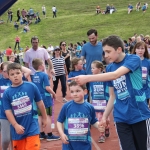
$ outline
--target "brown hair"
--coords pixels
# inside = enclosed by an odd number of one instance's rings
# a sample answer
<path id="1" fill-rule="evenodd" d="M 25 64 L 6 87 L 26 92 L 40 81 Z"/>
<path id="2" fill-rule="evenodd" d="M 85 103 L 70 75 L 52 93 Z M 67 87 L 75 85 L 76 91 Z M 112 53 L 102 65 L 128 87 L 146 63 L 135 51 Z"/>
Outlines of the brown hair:
<path id="1" fill-rule="evenodd" d="M 69 88 L 73 86 L 80 86 L 83 90 L 87 89 L 86 86 L 86 84 L 82 85 L 80 85 L 74 80 L 72 80 L 69 84 L 69 86 L 68 84 Z"/>
<path id="2" fill-rule="evenodd" d="M 11 62 L 7 61 L 8 62 L 3 62 L 0 67 L 0 68 L 3 72 L 4 66 L 11 64 Z"/>
<path id="3" fill-rule="evenodd" d="M 137 48 L 141 47 L 139 46 L 144 46 L 145 50 L 144 54 L 144 58 L 145 58 L 149 59 L 149 55 L 146 43 L 143 41 L 139 41 L 141 42 L 137 42 L 134 47 L 132 53 L 132 54 L 136 54 L 136 52 L 135 52 Z"/>
<path id="4" fill-rule="evenodd" d="M 37 59 L 33 59 L 32 64 L 33 68 L 36 70 L 38 70 L 40 65 L 44 64 L 43 63 L 42 59 L 35 58 Z"/>
<path id="5" fill-rule="evenodd" d="M 10 70 L 20 69 L 18 70 L 22 71 L 22 66 L 18 63 L 12 63 L 8 64 L 7 69 L 7 71 L 8 75 Z"/>
<path id="6" fill-rule="evenodd" d="M 102 62 L 96 60 L 91 63 L 94 64 L 95 64 L 96 68 L 100 69 L 100 67 L 102 72 L 104 70 L 104 66 Z"/>
<path id="7" fill-rule="evenodd" d="M 74 71 L 75 69 L 75 64 L 76 66 L 81 59 L 82 61 L 82 59 L 75 57 L 71 60 L 71 64 L 70 71 Z"/>

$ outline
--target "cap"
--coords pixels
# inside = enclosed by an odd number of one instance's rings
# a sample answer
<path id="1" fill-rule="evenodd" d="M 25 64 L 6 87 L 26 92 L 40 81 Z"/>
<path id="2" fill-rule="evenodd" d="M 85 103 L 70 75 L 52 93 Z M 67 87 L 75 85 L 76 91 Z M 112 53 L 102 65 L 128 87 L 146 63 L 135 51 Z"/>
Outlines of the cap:
<path id="1" fill-rule="evenodd" d="M 61 47 L 57 46 L 53 48 L 55 49 L 53 50 L 60 49 L 60 48 Z"/>

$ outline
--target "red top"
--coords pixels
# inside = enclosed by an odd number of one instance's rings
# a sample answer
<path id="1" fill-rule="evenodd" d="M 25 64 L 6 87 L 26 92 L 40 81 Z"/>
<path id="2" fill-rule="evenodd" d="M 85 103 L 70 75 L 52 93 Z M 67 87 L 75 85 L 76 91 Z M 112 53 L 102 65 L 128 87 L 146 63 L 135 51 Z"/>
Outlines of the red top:
<path id="1" fill-rule="evenodd" d="M 9 56 L 12 54 L 12 50 L 13 49 L 9 48 L 7 49 L 6 50 L 6 55 Z"/>
<path id="2" fill-rule="evenodd" d="M 20 38 L 18 37 L 16 37 L 15 40 L 16 42 L 20 42 Z"/>

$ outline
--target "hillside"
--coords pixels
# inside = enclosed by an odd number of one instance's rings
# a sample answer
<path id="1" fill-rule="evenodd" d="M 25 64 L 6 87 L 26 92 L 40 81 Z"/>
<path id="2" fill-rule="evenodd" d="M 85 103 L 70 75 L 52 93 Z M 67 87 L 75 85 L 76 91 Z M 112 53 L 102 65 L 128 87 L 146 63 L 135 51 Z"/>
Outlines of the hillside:
<path id="1" fill-rule="evenodd" d="M 83 40 L 87 40 L 86 32 L 91 28 L 97 29 L 99 34 L 99 40 L 109 35 L 114 34 L 121 36 L 124 40 L 131 36 L 135 33 L 140 34 L 150 34 L 149 25 L 150 11 L 150 7 L 144 15 L 141 10 L 139 12 L 135 11 L 135 6 L 137 2 L 136 0 L 131 0 L 130 3 L 134 6 L 134 10 L 131 14 L 127 15 L 127 7 L 129 2 L 122 0 L 115 0 L 113 3 L 117 10 L 118 11 L 111 15 L 110 14 L 104 15 L 100 14 L 95 16 L 95 9 L 98 4 L 104 11 L 107 4 L 112 4 L 112 1 L 108 0 L 75 0 L 42 0 L 44 1 L 38 0 L 18 0 L 18 2 L 14 4 L 12 8 L 13 14 L 13 21 L 17 19 L 16 14 L 17 8 L 29 10 L 30 7 L 34 9 L 35 12 L 40 11 L 40 16 L 42 21 L 38 24 L 35 25 L 34 23 L 30 25 L 30 33 L 22 33 L 22 27 L 20 26 L 18 32 L 13 26 L 15 22 L 7 23 L 7 12 L 1 17 L 5 22 L 4 24 L 0 24 L 0 50 L 2 51 L 6 49 L 9 45 L 14 47 L 14 39 L 18 34 L 21 39 L 21 47 L 25 48 L 26 44 L 30 46 L 30 38 L 35 35 L 39 37 L 40 43 L 47 46 L 51 43 L 53 45 L 59 45 L 59 43 L 62 39 L 68 43 L 73 42 L 73 43 L 80 42 Z M 52 11 L 51 9 L 54 4 L 57 8 L 58 12 L 57 13 L 58 18 L 52 18 Z M 42 5 L 46 5 L 47 16 L 46 20 L 43 18 L 42 11 Z M 146 1 L 141 1 L 142 5 Z"/>

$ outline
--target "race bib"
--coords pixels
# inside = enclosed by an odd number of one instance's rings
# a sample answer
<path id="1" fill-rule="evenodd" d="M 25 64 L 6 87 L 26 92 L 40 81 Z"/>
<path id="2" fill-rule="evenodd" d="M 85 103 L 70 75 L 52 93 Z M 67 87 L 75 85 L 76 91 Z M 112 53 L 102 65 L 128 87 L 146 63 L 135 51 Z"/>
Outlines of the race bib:
<path id="1" fill-rule="evenodd" d="M 71 136 L 83 136 L 87 135 L 88 131 L 88 125 L 89 127 L 88 118 L 68 118 L 68 134 Z"/>
<path id="2" fill-rule="evenodd" d="M 92 100 L 92 104 L 95 110 L 105 110 L 106 106 L 107 102 L 106 104 L 106 100 Z"/>
<path id="3" fill-rule="evenodd" d="M 11 103 L 12 105 L 12 107 L 14 111 L 14 115 L 17 116 L 28 114 L 30 112 L 32 108 L 31 102 L 28 96 L 23 96 L 25 97 L 21 97 L 17 99 Z"/>
<path id="4" fill-rule="evenodd" d="M 4 97 L 3 96 L 4 91 L 10 86 L 0 86 L 0 98 Z"/>

